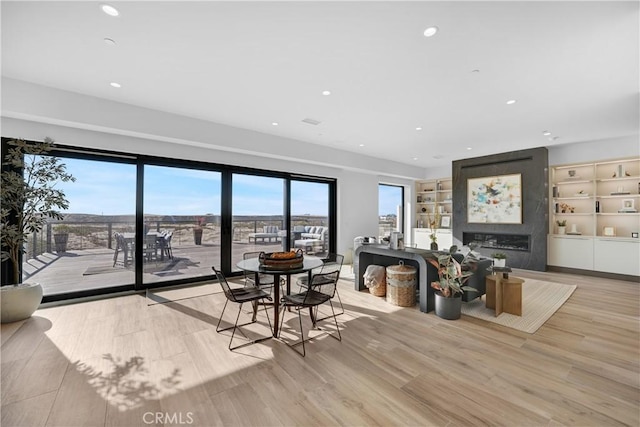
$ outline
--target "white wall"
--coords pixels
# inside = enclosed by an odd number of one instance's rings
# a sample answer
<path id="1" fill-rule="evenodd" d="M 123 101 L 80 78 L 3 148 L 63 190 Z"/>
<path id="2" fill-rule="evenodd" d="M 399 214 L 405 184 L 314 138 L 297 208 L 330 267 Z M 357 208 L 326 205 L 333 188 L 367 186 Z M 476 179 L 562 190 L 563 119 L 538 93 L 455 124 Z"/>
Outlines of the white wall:
<path id="1" fill-rule="evenodd" d="M 549 155 L 549 165 L 552 166 L 584 162 L 604 161 L 630 157 L 640 157 L 640 142 L 639 135 L 633 135 L 631 136 L 590 141 L 559 145 L 548 147 Z"/>

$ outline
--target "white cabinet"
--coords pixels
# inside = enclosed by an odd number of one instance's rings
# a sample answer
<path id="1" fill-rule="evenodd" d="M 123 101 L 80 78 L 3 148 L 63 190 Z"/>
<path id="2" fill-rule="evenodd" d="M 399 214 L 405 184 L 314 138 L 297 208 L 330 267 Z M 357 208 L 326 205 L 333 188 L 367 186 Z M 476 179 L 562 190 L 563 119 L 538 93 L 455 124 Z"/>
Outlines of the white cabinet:
<path id="1" fill-rule="evenodd" d="M 634 241 L 624 241 L 619 239 L 597 238 L 594 241 L 594 270 L 598 271 L 629 275 L 640 276 L 640 242 Z"/>
<path id="2" fill-rule="evenodd" d="M 416 245 L 417 248 L 426 249 L 430 249 L 432 231 L 427 228 L 415 228 L 414 231 L 413 241 Z M 448 250 L 453 244 L 453 235 L 451 229 L 437 229 L 435 232 L 439 250 Z"/>
<path id="3" fill-rule="evenodd" d="M 588 270 L 593 270 L 594 264 L 594 256 L 593 239 L 589 237 L 571 236 L 549 236 L 548 251 L 548 265 Z"/>
<path id="4" fill-rule="evenodd" d="M 432 233 L 430 229 L 420 228 L 416 228 L 414 231 L 414 238 L 413 242 L 415 243 L 417 248 L 426 249 L 430 249 L 431 240 L 430 237 Z"/>

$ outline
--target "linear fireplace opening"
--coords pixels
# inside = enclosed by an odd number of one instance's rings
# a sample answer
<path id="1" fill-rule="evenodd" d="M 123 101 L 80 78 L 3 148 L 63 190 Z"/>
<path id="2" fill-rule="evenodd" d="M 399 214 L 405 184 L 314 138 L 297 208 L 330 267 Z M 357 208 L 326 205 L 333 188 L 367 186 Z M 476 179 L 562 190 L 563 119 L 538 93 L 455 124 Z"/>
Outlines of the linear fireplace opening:
<path id="1" fill-rule="evenodd" d="M 483 248 L 499 249 L 529 252 L 530 248 L 531 235 L 488 233 L 463 232 L 463 244 L 465 245 L 474 242 Z"/>

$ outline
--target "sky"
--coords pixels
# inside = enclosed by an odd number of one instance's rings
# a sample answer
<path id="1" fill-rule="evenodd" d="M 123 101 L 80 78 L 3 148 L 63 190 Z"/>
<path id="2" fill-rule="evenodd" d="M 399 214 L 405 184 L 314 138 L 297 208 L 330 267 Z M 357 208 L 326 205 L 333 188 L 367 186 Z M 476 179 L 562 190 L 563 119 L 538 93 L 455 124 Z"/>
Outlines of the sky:
<path id="1" fill-rule="evenodd" d="M 397 214 L 397 207 L 402 205 L 402 198 L 403 188 L 398 186 L 383 185 L 379 185 L 379 216 L 387 215 L 392 214 Z"/>
<path id="2" fill-rule="evenodd" d="M 131 215 L 135 213 L 136 165 L 67 158 L 63 161 L 67 166 L 67 170 L 76 177 L 76 182 L 58 183 L 57 187 L 64 191 L 70 203 L 69 213 L 105 215 Z M 221 208 L 221 173 L 199 170 L 158 166 L 145 166 L 144 210 L 146 214 L 163 215 L 201 215 L 208 214 L 219 215 Z M 233 198 L 232 207 L 234 215 L 283 215 L 284 208 L 283 203 L 284 179 L 247 175 L 233 174 Z M 328 216 L 328 184 L 292 181 L 292 215 L 317 215 Z"/>

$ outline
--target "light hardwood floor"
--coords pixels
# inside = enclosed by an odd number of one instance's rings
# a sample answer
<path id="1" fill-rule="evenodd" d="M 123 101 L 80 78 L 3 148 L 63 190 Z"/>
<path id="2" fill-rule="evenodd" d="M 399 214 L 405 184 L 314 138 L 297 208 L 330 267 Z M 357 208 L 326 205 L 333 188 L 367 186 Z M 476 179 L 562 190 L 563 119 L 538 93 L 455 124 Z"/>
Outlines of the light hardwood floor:
<path id="1" fill-rule="evenodd" d="M 229 334 L 214 332 L 225 298 L 219 293 L 152 306 L 144 295 L 133 295 L 41 309 L 30 320 L 2 326 L 1 426 L 53 426 L 238 425 L 279 426 L 372 425 L 611 426 L 640 424 L 639 403 L 639 284 L 574 275 L 519 271 L 518 276 L 578 285 L 570 299 L 533 335 L 468 317 L 449 322 L 411 308 L 397 308 L 365 292 L 355 292 L 351 281 L 342 279 L 339 290 L 347 313 L 338 317 L 343 339 L 342 343 L 324 335 L 308 344 L 305 359 L 278 340 L 270 340 L 232 352 L 227 349 Z M 262 322 L 250 327 L 256 334 L 267 333 L 267 326 Z M 284 319 L 289 326 L 298 324 L 293 312 Z M 233 306 L 225 319 L 236 315 Z"/>

